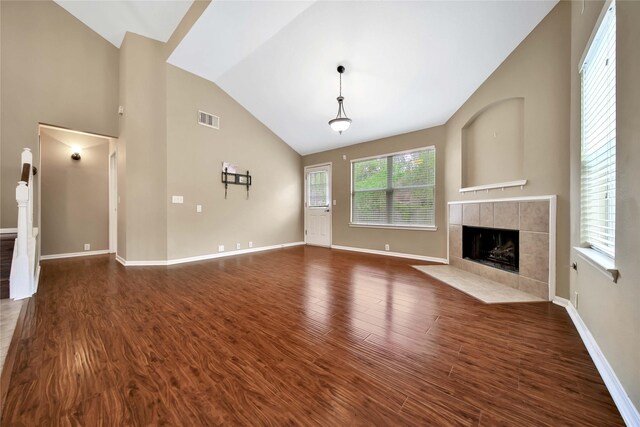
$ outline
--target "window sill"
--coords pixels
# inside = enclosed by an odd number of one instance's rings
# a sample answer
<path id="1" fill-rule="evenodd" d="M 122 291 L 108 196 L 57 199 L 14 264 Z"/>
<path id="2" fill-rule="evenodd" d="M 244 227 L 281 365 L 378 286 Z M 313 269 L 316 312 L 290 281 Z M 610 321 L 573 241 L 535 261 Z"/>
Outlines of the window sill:
<path id="1" fill-rule="evenodd" d="M 411 226 L 393 225 L 389 225 L 379 224 L 381 225 L 371 224 L 349 223 L 349 227 L 362 228 L 387 229 L 405 230 L 428 231 L 437 231 L 437 226 Z"/>
<path id="2" fill-rule="evenodd" d="M 614 260 L 607 256 L 591 248 L 575 247 L 574 248 L 578 256 L 601 272 L 615 283 L 617 283 L 619 272 L 615 265 Z"/>

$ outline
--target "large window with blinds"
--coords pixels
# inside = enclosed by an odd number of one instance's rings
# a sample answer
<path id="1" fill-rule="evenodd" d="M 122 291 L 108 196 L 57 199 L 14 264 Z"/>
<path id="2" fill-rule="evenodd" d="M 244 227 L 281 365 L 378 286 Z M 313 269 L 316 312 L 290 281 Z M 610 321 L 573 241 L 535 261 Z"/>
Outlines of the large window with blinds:
<path id="1" fill-rule="evenodd" d="M 395 153 L 383 156 L 356 160 L 352 161 L 352 187 L 351 224 L 356 225 L 406 227 L 435 227 L 435 146 L 410 151 Z"/>
<path id="2" fill-rule="evenodd" d="M 615 256 L 616 174 L 616 22 L 615 3 L 611 2 L 586 53 L 581 70 L 582 96 L 581 191 L 581 239 L 585 245 L 597 250 L 611 257 Z"/>

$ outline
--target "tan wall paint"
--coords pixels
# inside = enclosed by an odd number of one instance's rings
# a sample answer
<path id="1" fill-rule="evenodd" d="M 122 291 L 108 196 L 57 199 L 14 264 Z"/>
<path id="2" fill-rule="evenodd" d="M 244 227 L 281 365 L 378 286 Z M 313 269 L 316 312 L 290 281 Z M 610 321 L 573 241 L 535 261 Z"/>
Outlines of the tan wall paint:
<path id="1" fill-rule="evenodd" d="M 569 125 L 569 99 L 570 77 L 569 63 L 570 49 L 570 3 L 561 1 L 463 105 L 446 124 L 446 140 L 445 188 L 447 200 L 477 200 L 494 198 L 558 194 L 557 237 L 557 295 L 567 297 L 569 293 L 569 231 Z M 460 194 L 462 172 L 461 137 L 462 129 L 474 115 L 492 103 L 514 97 L 524 97 L 524 131 L 523 164 L 519 179 L 528 179 L 529 183 L 523 189 L 517 188 L 464 195 Z M 500 168 L 502 159 L 499 152 L 492 158 L 488 157 L 485 167 Z"/>
<path id="2" fill-rule="evenodd" d="M 71 151 L 67 141 L 59 140 L 44 131 L 41 134 L 41 207 L 41 245 L 42 255 L 49 255 L 82 252 L 85 243 L 90 243 L 92 251 L 109 249 L 108 186 L 108 167 L 109 143 L 107 139 L 100 141 L 88 136 L 74 135 L 74 140 L 86 140 L 89 146 L 82 149 L 80 161 L 71 160 Z"/>
<path id="3" fill-rule="evenodd" d="M 636 408 L 640 410 L 640 365 L 637 358 L 640 353 L 640 311 L 637 306 L 640 301 L 640 265 L 637 258 L 640 253 L 640 186 L 640 121 L 640 85 L 637 80 L 640 73 L 640 51 L 637 44 L 640 39 L 640 2 L 617 1 L 617 165 L 616 266 L 620 271 L 620 277 L 616 285 L 572 252 L 572 259 L 578 263 L 578 271 L 571 273 L 571 299 L 575 303 L 575 292 L 579 293 L 578 311 L 606 357 Z M 602 9 L 604 2 L 585 2 L 574 2 L 572 6 L 571 94 L 571 245 L 578 246 L 580 242 L 580 90 L 579 62 Z"/>
<path id="4" fill-rule="evenodd" d="M 332 162 L 332 196 L 338 203 L 333 207 L 332 224 L 332 244 L 338 245 L 377 250 L 384 250 L 385 244 L 389 243 L 391 251 L 396 252 L 440 258 L 446 258 L 446 227 L 444 190 L 444 156 L 445 128 L 441 126 L 423 130 L 309 155 L 303 157 L 304 166 Z M 436 221 L 437 231 L 423 231 L 350 227 L 350 197 L 351 179 L 350 160 L 428 146 L 436 146 Z M 341 159 L 346 154 L 346 160 Z"/>
<path id="5" fill-rule="evenodd" d="M 1 40 L 0 51 L 1 57 L 0 106 L 1 111 L 0 150 L 1 192 L 0 203 L 0 228 L 16 228 L 17 212 L 15 197 L 15 187 L 20 175 L 19 164 L 22 147 L 32 148 L 35 164 L 39 163 L 38 140 L 38 122 L 100 134 L 116 136 L 118 132 L 117 114 L 118 98 L 118 49 L 94 32 L 52 1 L 1 1 L 0 5 L 1 11 Z"/>
<path id="6" fill-rule="evenodd" d="M 513 98 L 498 102 L 488 107 L 471 120 L 462 130 L 462 186 L 468 187 L 512 181 L 522 179 L 524 135 L 524 98 Z M 502 162 L 499 167 L 495 167 L 494 160 L 498 152 Z"/>
<path id="7" fill-rule="evenodd" d="M 224 245 L 226 251 L 235 250 L 237 242 L 245 250 L 250 240 L 255 247 L 302 241 L 302 165 L 300 156 L 215 84 L 173 66 L 167 64 L 167 222 L 168 258 L 172 259 L 217 253 L 219 245 Z M 228 198 L 224 200 L 224 188 L 220 177 L 222 161 L 232 162 L 242 171 L 249 170 L 252 177 L 249 199 L 246 199 L 246 190 L 243 186 L 229 185 Z M 198 125 L 196 120 L 199 109 L 221 117 L 221 128 L 217 130 Z M 171 195 L 184 195 L 184 204 L 171 204 Z M 203 205 L 203 213 L 196 213 L 196 204 Z"/>
<path id="8" fill-rule="evenodd" d="M 124 114 L 120 118 L 120 135 L 117 149 L 125 155 L 119 161 L 125 164 L 122 173 L 126 175 L 126 185 L 122 183 L 120 197 L 122 208 L 119 215 L 119 222 L 124 222 L 125 230 L 123 238 L 126 243 L 126 250 L 120 256 L 126 255 L 127 260 L 145 261 L 154 260 L 166 260 L 167 253 L 166 210 L 167 181 L 166 132 L 166 87 L 164 43 L 131 33 L 127 33 L 120 50 L 120 102 L 124 109 Z"/>

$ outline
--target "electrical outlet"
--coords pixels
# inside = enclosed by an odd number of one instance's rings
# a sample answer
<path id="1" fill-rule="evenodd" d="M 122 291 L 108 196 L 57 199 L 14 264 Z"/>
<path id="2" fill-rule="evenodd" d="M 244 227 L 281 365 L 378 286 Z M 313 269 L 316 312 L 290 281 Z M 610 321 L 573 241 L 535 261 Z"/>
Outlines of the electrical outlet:
<path id="1" fill-rule="evenodd" d="M 196 205 L 196 211 L 197 213 L 201 213 L 202 211 L 202 205 Z"/>
<path id="2" fill-rule="evenodd" d="M 219 245 L 218 247 L 218 251 L 220 252 L 224 252 L 224 245 Z"/>
<path id="3" fill-rule="evenodd" d="M 251 248 L 253 247 L 253 242 L 251 241 L 248 242 L 248 247 Z"/>
<path id="4" fill-rule="evenodd" d="M 578 291 L 575 291 L 575 303 L 574 305 L 577 310 L 578 308 L 578 298 L 579 296 Z"/>
<path id="5" fill-rule="evenodd" d="M 84 251 L 89 251 L 90 249 L 90 245 L 89 243 L 85 243 L 84 246 Z"/>
<path id="6" fill-rule="evenodd" d="M 390 246 L 389 244 L 385 244 L 385 251 L 389 251 L 390 250 Z"/>
<path id="7" fill-rule="evenodd" d="M 236 249 L 239 249 L 237 250 L 241 249 L 241 244 L 239 243 L 236 244 Z"/>

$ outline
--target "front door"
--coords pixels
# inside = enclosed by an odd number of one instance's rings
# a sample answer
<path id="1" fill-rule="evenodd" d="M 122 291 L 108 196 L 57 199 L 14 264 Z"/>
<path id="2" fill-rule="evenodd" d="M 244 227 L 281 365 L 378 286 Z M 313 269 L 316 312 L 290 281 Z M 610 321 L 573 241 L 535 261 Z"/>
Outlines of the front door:
<path id="1" fill-rule="evenodd" d="M 331 226 L 332 222 L 331 205 L 331 164 L 326 165 L 306 167 L 305 170 L 305 242 L 310 245 L 331 247 Z"/>

